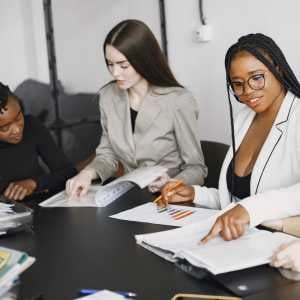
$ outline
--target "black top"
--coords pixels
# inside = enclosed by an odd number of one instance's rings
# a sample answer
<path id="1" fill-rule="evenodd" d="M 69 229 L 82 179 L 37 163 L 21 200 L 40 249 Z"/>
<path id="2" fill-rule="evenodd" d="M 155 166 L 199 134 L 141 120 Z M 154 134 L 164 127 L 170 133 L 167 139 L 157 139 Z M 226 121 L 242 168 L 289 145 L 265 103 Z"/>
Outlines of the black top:
<path id="1" fill-rule="evenodd" d="M 132 132 L 134 132 L 135 127 L 135 123 L 138 112 L 138 111 L 135 110 L 131 108 L 130 109 L 131 122 L 132 128 Z"/>
<path id="2" fill-rule="evenodd" d="M 234 197 L 236 197 L 241 200 L 249 196 L 250 196 L 250 187 L 251 173 L 248 175 L 240 177 L 235 174 L 232 169 L 232 165 L 233 161 L 231 160 L 230 164 L 227 170 L 227 177 L 226 175 L 228 189 Z M 233 176 L 233 181 L 232 178 L 232 174 Z M 232 182 L 233 184 L 233 189 L 232 186 Z"/>
<path id="3" fill-rule="evenodd" d="M 36 191 L 49 190 L 57 191 L 64 188 L 65 182 L 68 178 L 74 176 L 77 172 L 71 163 L 69 163 L 63 152 L 56 145 L 48 130 L 41 124 L 39 120 L 32 116 L 25 116 L 23 139 L 17 144 L 11 144 L 3 142 L 0 142 L 0 194 L 3 193 L 9 182 L 26 179 L 32 179 L 36 181 L 37 185 Z M 40 158 L 46 165 L 50 172 L 46 173 L 41 167 L 39 160 Z"/>

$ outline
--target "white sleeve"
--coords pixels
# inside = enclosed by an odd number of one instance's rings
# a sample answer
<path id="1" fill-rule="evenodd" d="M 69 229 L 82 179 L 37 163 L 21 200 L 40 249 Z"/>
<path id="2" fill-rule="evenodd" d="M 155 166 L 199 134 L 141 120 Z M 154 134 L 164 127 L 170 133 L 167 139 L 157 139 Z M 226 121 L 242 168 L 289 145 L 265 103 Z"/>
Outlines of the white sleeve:
<path id="1" fill-rule="evenodd" d="M 208 188 L 204 186 L 202 187 L 198 185 L 196 185 L 192 187 L 194 187 L 195 195 L 194 199 L 194 203 L 202 207 L 205 207 L 213 209 L 221 209 L 221 206 L 219 196 L 219 190 L 214 188 Z"/>
<path id="2" fill-rule="evenodd" d="M 300 183 L 298 183 L 289 187 L 265 192 L 252 196 L 248 197 L 243 200 L 239 202 L 248 212 L 250 216 L 250 226 L 254 227 L 255 226 L 265 221 L 288 217 L 298 215 L 300 214 Z"/>

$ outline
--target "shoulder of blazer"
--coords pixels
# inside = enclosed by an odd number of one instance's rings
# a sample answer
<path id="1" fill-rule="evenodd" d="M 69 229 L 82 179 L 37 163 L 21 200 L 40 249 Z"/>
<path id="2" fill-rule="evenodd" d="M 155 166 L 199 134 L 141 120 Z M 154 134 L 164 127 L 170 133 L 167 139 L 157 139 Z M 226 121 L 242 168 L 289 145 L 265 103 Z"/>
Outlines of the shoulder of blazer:
<path id="1" fill-rule="evenodd" d="M 100 106 L 105 105 L 112 102 L 111 100 L 115 98 L 116 97 L 120 97 L 123 91 L 117 86 L 116 82 L 112 81 L 113 82 L 110 82 L 103 87 L 100 92 L 100 96 L 99 103 L 100 101 Z"/>
<path id="2" fill-rule="evenodd" d="M 153 98 L 156 98 L 167 104 L 168 107 L 172 110 L 180 108 L 186 108 L 188 104 L 189 105 L 192 105 L 198 108 L 198 104 L 196 100 L 193 96 L 190 91 L 189 92 L 186 88 L 176 87 L 154 87 L 152 92 Z"/>

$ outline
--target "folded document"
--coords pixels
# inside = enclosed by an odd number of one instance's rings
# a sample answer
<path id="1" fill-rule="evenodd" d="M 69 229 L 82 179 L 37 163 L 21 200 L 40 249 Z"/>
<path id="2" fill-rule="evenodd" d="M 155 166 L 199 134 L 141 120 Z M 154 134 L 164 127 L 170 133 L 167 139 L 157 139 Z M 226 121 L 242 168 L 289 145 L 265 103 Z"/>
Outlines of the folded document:
<path id="1" fill-rule="evenodd" d="M 145 187 L 168 170 L 164 167 L 160 166 L 155 166 L 153 167 L 145 167 L 137 169 L 103 186 L 99 185 L 93 185 L 90 189 L 86 196 L 84 196 L 79 199 L 68 199 L 68 197 L 64 191 L 57 194 L 43 202 L 38 205 L 46 207 L 76 207 L 80 206 L 85 207 L 104 207 L 108 205 L 132 188 L 136 183 L 141 189 Z"/>
<path id="2" fill-rule="evenodd" d="M 273 233 L 267 231 L 255 229 L 251 229 L 239 239 L 230 241 L 225 241 L 219 236 L 204 245 L 199 243 L 201 239 L 207 234 L 214 222 L 215 217 L 180 228 L 156 233 L 137 235 L 135 236 L 137 243 L 147 249 L 171 262 L 175 262 L 179 259 L 184 259 L 194 266 L 205 269 L 214 274 L 218 274 L 247 268 L 269 263 L 271 257 L 273 253 L 283 242 L 287 242 L 295 238 L 279 232 Z"/>

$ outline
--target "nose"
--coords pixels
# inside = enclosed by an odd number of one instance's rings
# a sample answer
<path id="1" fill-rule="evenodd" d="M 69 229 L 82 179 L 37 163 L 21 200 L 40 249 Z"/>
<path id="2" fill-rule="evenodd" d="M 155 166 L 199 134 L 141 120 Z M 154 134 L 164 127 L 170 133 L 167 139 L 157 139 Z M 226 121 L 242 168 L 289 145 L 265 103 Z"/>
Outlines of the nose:
<path id="1" fill-rule="evenodd" d="M 116 65 L 113 65 L 112 68 L 111 72 L 112 74 L 115 78 L 119 76 L 121 74 L 121 70 L 120 65 L 119 67 L 116 63 Z"/>
<path id="2" fill-rule="evenodd" d="M 245 82 L 243 88 L 243 94 L 245 95 L 249 94 L 253 92 L 253 90 L 250 86 L 248 82 Z"/>

